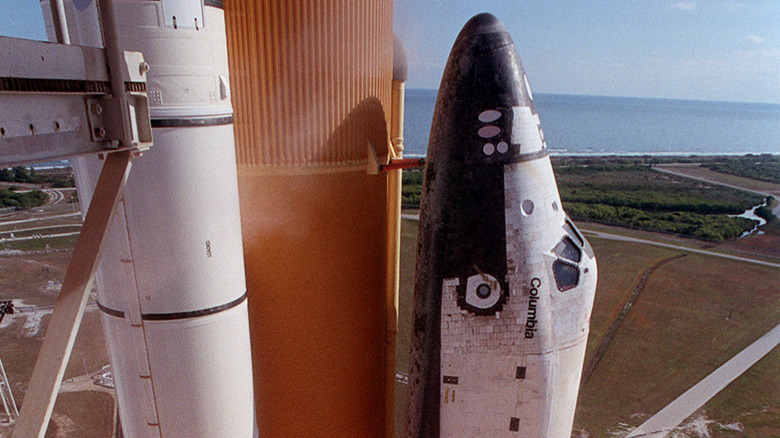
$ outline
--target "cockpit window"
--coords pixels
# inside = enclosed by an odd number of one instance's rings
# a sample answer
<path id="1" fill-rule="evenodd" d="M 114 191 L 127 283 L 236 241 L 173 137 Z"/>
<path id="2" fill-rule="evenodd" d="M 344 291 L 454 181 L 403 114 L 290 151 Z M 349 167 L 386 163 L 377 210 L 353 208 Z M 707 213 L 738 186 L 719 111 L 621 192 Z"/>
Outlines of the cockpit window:
<path id="1" fill-rule="evenodd" d="M 569 237 L 564 237 L 555 248 L 554 251 L 557 256 L 570 260 L 577 263 L 581 262 L 581 251 L 574 243 Z"/>
<path id="2" fill-rule="evenodd" d="M 571 221 L 567 217 L 565 221 L 564 228 L 567 233 L 576 239 L 581 247 L 584 246 L 584 239 Z"/>
<path id="3" fill-rule="evenodd" d="M 557 259 L 553 264 L 553 271 L 556 283 L 559 291 L 565 291 L 577 286 L 579 279 L 579 270 L 577 266 Z"/>

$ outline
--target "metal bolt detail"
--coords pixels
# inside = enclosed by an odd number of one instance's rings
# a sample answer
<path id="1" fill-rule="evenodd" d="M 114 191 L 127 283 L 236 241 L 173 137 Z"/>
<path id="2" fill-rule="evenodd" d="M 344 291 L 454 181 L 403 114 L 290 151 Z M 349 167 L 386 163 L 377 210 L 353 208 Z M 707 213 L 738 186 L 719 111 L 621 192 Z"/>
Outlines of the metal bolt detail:
<path id="1" fill-rule="evenodd" d="M 92 112 L 96 115 L 98 115 L 102 114 L 103 109 L 101 105 L 98 103 L 93 103 L 91 107 Z"/>
<path id="2" fill-rule="evenodd" d="M 104 138 L 106 133 L 105 129 L 101 127 L 96 127 L 94 130 L 94 134 L 96 138 Z"/>
<path id="3" fill-rule="evenodd" d="M 149 64 L 145 62 L 141 62 L 139 66 L 139 71 L 141 75 L 142 75 L 148 72 L 150 68 Z"/>

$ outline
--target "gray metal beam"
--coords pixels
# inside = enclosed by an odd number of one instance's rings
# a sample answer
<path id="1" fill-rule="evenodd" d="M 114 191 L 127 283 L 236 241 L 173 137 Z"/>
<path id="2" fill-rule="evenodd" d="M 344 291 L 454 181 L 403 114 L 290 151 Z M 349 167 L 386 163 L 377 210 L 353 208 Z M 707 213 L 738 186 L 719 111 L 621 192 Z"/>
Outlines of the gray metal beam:
<path id="1" fill-rule="evenodd" d="M 98 265 L 108 231 L 131 167 L 132 151 L 122 151 L 107 154 L 79 239 L 75 248 L 30 381 L 23 403 L 21 412 L 12 437 L 17 438 L 44 437 L 81 320 Z"/>

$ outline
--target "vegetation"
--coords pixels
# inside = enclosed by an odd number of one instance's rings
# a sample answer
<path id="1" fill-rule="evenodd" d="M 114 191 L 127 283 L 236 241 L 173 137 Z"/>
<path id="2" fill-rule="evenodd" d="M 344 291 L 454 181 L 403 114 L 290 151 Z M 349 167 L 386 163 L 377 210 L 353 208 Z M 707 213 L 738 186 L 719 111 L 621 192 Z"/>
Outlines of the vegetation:
<path id="1" fill-rule="evenodd" d="M 702 163 L 702 167 L 719 172 L 757 179 L 770 182 L 780 183 L 780 156 L 768 154 L 756 155 L 748 154 L 748 155 L 737 157 L 722 157 L 718 161 L 710 163 Z"/>
<path id="2" fill-rule="evenodd" d="M 711 241 L 721 241 L 741 236 L 745 232 L 750 230 L 757 224 L 754 220 L 730 216 L 740 214 L 762 202 L 761 196 L 737 190 L 659 173 L 652 170 L 650 165 L 665 161 L 660 157 L 554 157 L 553 162 L 562 201 L 568 214 L 576 219 L 654 231 L 673 233 Z M 402 203 L 406 208 L 419 206 L 423 171 L 404 171 L 403 178 Z M 770 209 L 759 209 L 761 215 L 772 215 Z M 696 157 L 702 161 L 715 162 L 714 158 Z"/>
<path id="3" fill-rule="evenodd" d="M 51 184 L 52 187 L 61 188 L 75 187 L 75 180 L 68 169 L 48 175 L 38 173 L 35 168 L 20 166 L 15 166 L 17 167 L 0 169 L 0 182 L 11 182 L 31 184 Z"/>
<path id="4" fill-rule="evenodd" d="M 45 204 L 48 200 L 48 195 L 39 190 L 35 190 L 22 192 L 16 192 L 5 189 L 0 189 L 0 208 L 6 207 L 31 208 Z"/>
<path id="5" fill-rule="evenodd" d="M 404 208 L 418 208 L 420 203 L 423 179 L 423 172 L 417 169 L 413 170 L 407 170 L 403 172 L 402 177 L 403 182 L 402 189 L 402 204 Z"/>
<path id="6" fill-rule="evenodd" d="M 742 213 L 763 201 L 760 196 L 724 187 L 707 185 L 694 181 L 661 174 L 653 171 L 646 164 L 631 162 L 594 165 L 583 165 L 570 162 L 566 164 L 554 163 L 564 208 L 573 218 L 648 230 L 674 233 L 711 241 L 720 241 L 738 237 L 755 226 L 755 221 L 745 218 L 728 216 Z"/>
<path id="7" fill-rule="evenodd" d="M 583 188 L 569 186 L 561 187 L 561 196 L 564 202 L 586 204 L 601 204 L 619 207 L 629 207 L 642 210 L 656 212 L 689 212 L 701 214 L 740 214 L 752 207 L 753 198 L 748 202 L 728 202 L 715 199 L 711 200 L 701 198 L 700 196 L 682 191 L 678 193 L 671 193 L 652 188 L 646 188 L 621 184 L 622 187 L 598 187 L 590 186 Z"/>
<path id="8" fill-rule="evenodd" d="M 75 181 L 73 177 L 66 178 L 64 177 L 56 177 L 51 180 L 52 187 L 57 188 L 66 188 L 75 187 Z"/>
<path id="9" fill-rule="evenodd" d="M 755 226 L 755 221 L 740 217 L 731 217 L 721 214 L 712 215 L 692 213 L 682 211 L 666 212 L 650 212 L 628 207 L 618 207 L 610 205 L 596 204 L 568 203 L 564 199 L 564 209 L 574 218 L 590 220 L 601 223 L 624 226 L 646 230 L 665 232 L 695 237 L 700 239 L 712 241 L 721 241 L 732 238 L 738 237 Z"/>
<path id="10" fill-rule="evenodd" d="M 34 168 L 27 168 L 23 166 L 17 166 L 12 168 L 0 169 L 0 181 L 38 184 L 42 182 L 43 180 L 37 173 Z"/>
<path id="11" fill-rule="evenodd" d="M 75 182 L 73 177 L 66 172 L 48 176 L 39 174 L 33 167 L 16 166 L 12 168 L 4 168 L 0 169 L 0 182 L 19 183 L 19 185 L 10 185 L 0 190 L 0 208 L 11 207 L 15 207 L 20 209 L 36 207 L 45 204 L 48 200 L 48 195 L 39 190 L 26 191 L 30 187 L 23 184 L 34 184 L 37 186 L 43 184 L 49 184 L 55 188 L 64 188 L 75 187 Z M 71 200 L 68 202 L 76 202 L 77 201 Z"/>
<path id="12" fill-rule="evenodd" d="M 761 206 L 755 209 L 755 214 L 760 217 L 770 222 L 776 219 L 776 216 L 773 211 L 769 206 L 774 198 L 773 197 L 769 197 L 765 206 Z"/>

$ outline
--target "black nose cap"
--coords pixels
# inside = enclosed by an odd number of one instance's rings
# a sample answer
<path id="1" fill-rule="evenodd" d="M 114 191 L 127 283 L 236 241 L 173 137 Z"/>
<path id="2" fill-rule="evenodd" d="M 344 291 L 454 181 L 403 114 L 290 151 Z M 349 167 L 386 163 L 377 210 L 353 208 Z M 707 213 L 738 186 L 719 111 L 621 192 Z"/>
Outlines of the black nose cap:
<path id="1" fill-rule="evenodd" d="M 459 37 L 473 36 L 482 34 L 502 32 L 507 32 L 507 30 L 498 18 L 489 13 L 481 13 L 471 18 L 465 25 L 460 33 Z"/>

